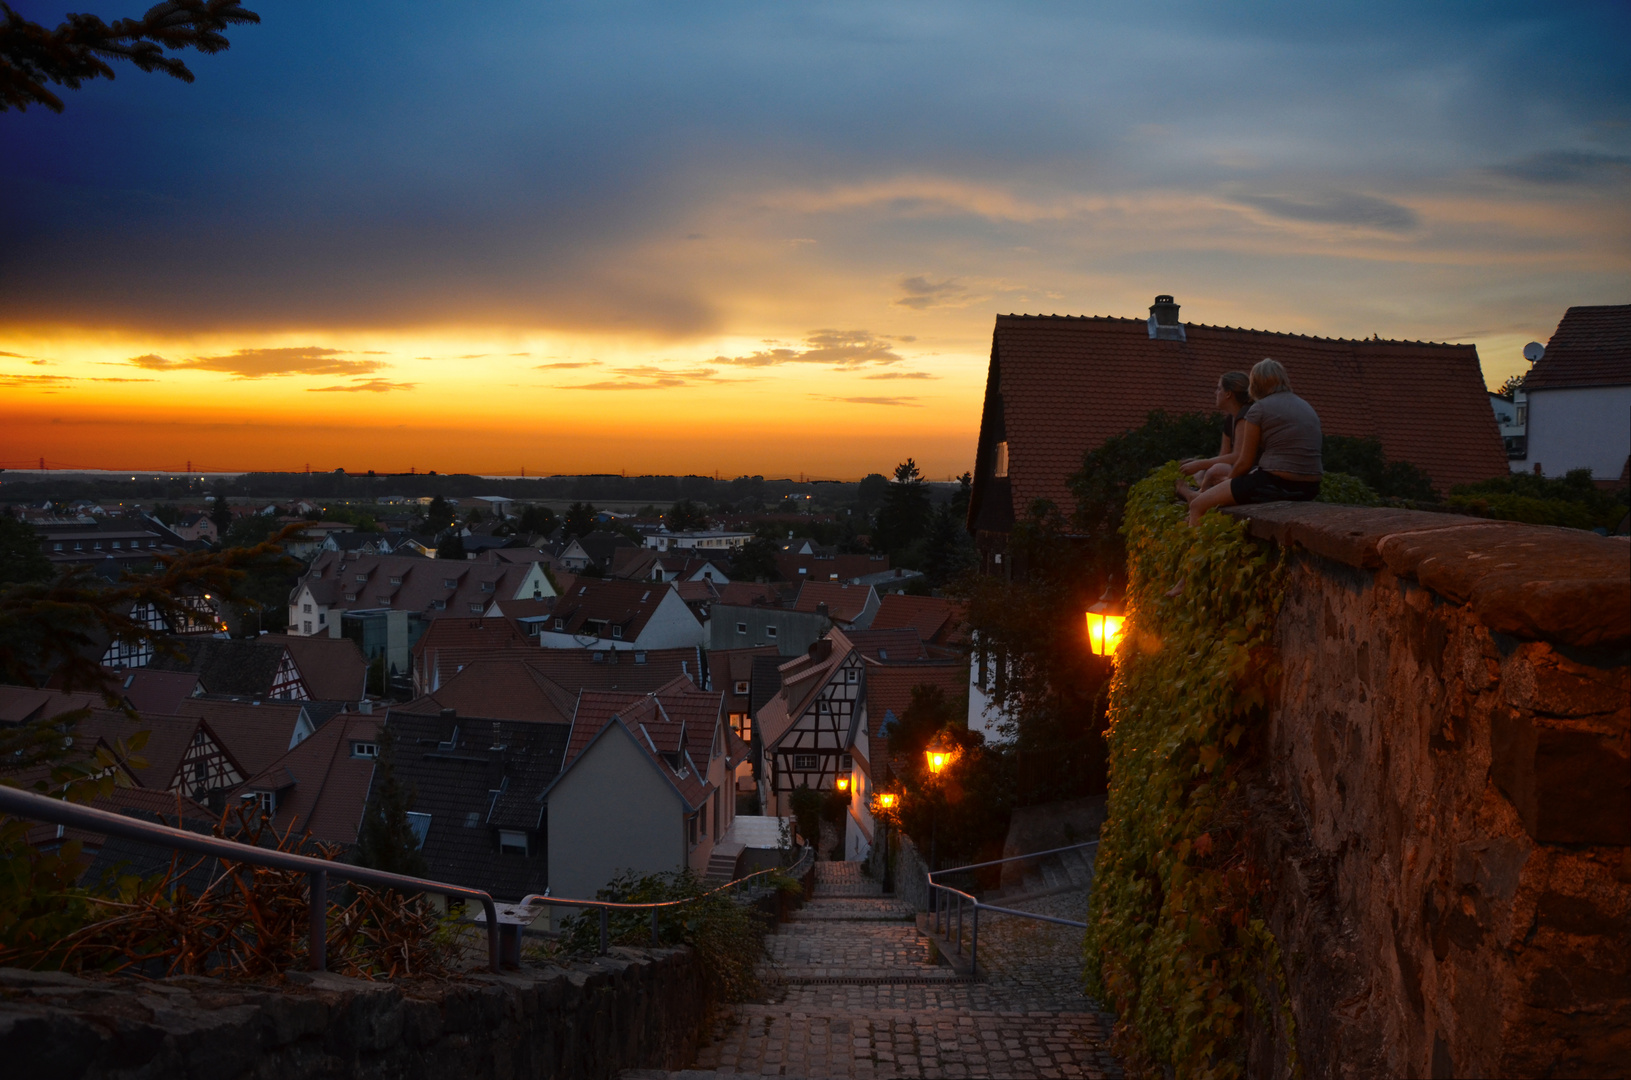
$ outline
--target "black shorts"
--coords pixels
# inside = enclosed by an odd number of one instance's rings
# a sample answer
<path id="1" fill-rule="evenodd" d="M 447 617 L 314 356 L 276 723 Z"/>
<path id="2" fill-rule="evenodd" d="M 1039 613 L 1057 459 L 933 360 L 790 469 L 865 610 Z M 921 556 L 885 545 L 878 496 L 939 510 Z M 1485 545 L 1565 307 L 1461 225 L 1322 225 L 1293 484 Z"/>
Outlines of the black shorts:
<path id="1" fill-rule="evenodd" d="M 1250 504 L 1280 501 L 1312 501 L 1319 495 L 1320 481 L 1301 481 L 1287 479 L 1255 466 L 1245 475 L 1233 478 L 1230 482 L 1232 496 L 1236 504 Z"/>

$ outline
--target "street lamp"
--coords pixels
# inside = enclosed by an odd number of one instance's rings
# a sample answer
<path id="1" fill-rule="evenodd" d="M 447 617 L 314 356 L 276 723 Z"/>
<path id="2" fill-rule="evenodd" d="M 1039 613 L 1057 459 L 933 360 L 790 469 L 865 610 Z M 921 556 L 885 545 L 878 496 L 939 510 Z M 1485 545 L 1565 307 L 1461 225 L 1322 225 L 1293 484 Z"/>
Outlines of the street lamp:
<path id="1" fill-rule="evenodd" d="M 874 816 L 882 828 L 884 845 L 884 872 L 883 893 L 893 895 L 894 888 L 893 865 L 889 842 L 889 826 L 896 814 L 899 803 L 899 796 L 895 791 L 887 789 L 875 789 L 872 798 L 872 807 Z"/>
<path id="2" fill-rule="evenodd" d="M 1086 625 L 1089 648 L 1094 655 L 1113 658 L 1122 636 L 1125 617 L 1125 610 L 1122 602 L 1112 597 L 1108 586 L 1100 599 L 1086 611 Z"/>
<path id="3" fill-rule="evenodd" d="M 938 778 L 954 759 L 957 752 L 956 746 L 947 739 L 943 729 L 935 735 L 927 745 L 924 752 L 927 766 L 932 776 Z"/>
<path id="4" fill-rule="evenodd" d="M 838 793 L 848 795 L 850 784 L 850 778 L 846 776 L 839 776 L 835 778 L 835 788 Z"/>

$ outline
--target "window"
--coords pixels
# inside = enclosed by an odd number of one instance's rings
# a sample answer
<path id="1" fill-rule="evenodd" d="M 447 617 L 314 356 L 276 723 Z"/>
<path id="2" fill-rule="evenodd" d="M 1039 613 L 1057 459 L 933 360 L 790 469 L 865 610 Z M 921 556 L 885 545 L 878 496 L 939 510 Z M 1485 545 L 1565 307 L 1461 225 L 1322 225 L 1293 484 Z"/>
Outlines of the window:
<path id="1" fill-rule="evenodd" d="M 319 615 L 318 622 L 319 626 L 326 625 L 326 612 L 320 612 Z"/>
<path id="2" fill-rule="evenodd" d="M 765 636 L 770 639 L 773 639 L 777 637 L 777 627 L 772 625 L 765 628 Z"/>
<path id="3" fill-rule="evenodd" d="M 431 605 L 434 610 L 446 610 L 446 604 L 445 600 L 434 600 Z"/>
<path id="4" fill-rule="evenodd" d="M 112 540 L 111 545 L 112 549 L 117 550 L 121 548 L 121 542 L 118 540 Z"/>
<path id="5" fill-rule="evenodd" d="M 64 546 L 62 542 L 57 542 L 53 544 L 53 550 L 58 551 L 62 551 Z"/>
<path id="6" fill-rule="evenodd" d="M 312 611 L 312 605 L 309 603 L 303 603 L 302 608 L 302 612 L 305 614 L 310 614 Z"/>
<path id="7" fill-rule="evenodd" d="M 93 549 L 98 551 L 102 550 L 102 542 L 99 540 L 93 542 Z"/>
<path id="8" fill-rule="evenodd" d="M 633 654 L 634 663 L 639 664 L 643 664 L 647 663 L 647 653 L 644 651 L 635 651 Z"/>
<path id="9" fill-rule="evenodd" d="M 848 754 L 843 754 L 840 758 L 840 772 L 850 772 L 854 768 L 852 755 Z"/>
<path id="10" fill-rule="evenodd" d="M 407 823 L 416 840 L 415 850 L 422 850 L 431 822 L 431 815 L 426 813 L 408 812 L 405 815 L 407 819 Z"/>
<path id="11" fill-rule="evenodd" d="M 1005 440 L 998 443 L 996 447 L 996 458 L 993 468 L 993 478 L 1008 478 L 1009 464 L 1008 444 Z"/>
<path id="12" fill-rule="evenodd" d="M 359 583 L 364 583 L 367 579 L 367 573 L 359 573 L 355 575 L 355 581 Z"/>
<path id="13" fill-rule="evenodd" d="M 818 768 L 817 759 L 817 755 L 811 754 L 795 754 L 793 757 L 793 769 L 800 771 L 813 771 Z"/>
<path id="14" fill-rule="evenodd" d="M 738 622 L 736 625 L 736 631 L 738 634 L 745 635 L 748 631 L 747 623 L 743 622 Z"/>
<path id="15" fill-rule="evenodd" d="M 499 830 L 499 845 L 501 853 L 516 854 L 524 856 L 528 855 L 528 837 L 526 832 L 514 830 Z"/>
<path id="16" fill-rule="evenodd" d="M 268 817 L 276 816 L 276 793 L 272 791 L 246 792 L 241 798 L 246 802 L 253 802 L 261 815 Z"/>
<path id="17" fill-rule="evenodd" d="M 449 588 L 457 588 L 457 579 L 451 578 L 446 578 L 444 581 L 444 587 Z"/>
<path id="18" fill-rule="evenodd" d="M 619 625 L 614 625 L 612 628 L 612 632 L 611 636 L 615 639 L 621 639 L 623 636 L 623 627 Z"/>
<path id="19" fill-rule="evenodd" d="M 310 634 L 313 632 L 312 622 L 308 619 L 303 621 L 303 633 Z"/>
<path id="20" fill-rule="evenodd" d="M 858 682 L 859 670 L 852 667 L 845 670 L 845 681 L 849 683 L 854 683 Z"/>
<path id="21" fill-rule="evenodd" d="M 479 826 L 481 816 L 479 812 L 475 811 L 466 812 L 464 823 L 464 828 L 475 828 Z"/>
<path id="22" fill-rule="evenodd" d="M 558 618 L 554 620 L 553 629 L 556 631 L 562 631 L 564 628 L 564 620 Z"/>
<path id="23" fill-rule="evenodd" d="M 380 606 L 387 607 L 391 606 L 392 600 L 391 596 L 387 594 L 381 594 L 377 596 L 377 601 Z"/>
<path id="24" fill-rule="evenodd" d="M 351 744 L 351 757 L 361 759 L 378 759 L 378 743 L 358 741 Z"/>
<path id="25" fill-rule="evenodd" d="M 830 702 L 826 699 L 822 699 L 818 701 L 817 710 L 819 714 L 828 714 L 830 711 Z"/>
<path id="26" fill-rule="evenodd" d="M 355 602 L 357 598 L 357 594 L 353 592 L 349 592 L 343 595 L 346 602 Z"/>
<path id="27" fill-rule="evenodd" d="M 481 584 L 481 591 L 490 593 L 495 592 L 496 584 L 491 581 L 486 581 Z"/>
<path id="28" fill-rule="evenodd" d="M 737 680 L 734 684 L 734 693 L 738 695 L 744 695 L 749 693 L 749 682 L 746 680 Z"/>
<path id="29" fill-rule="evenodd" d="M 483 604 L 479 602 L 472 602 L 468 604 L 469 611 L 474 614 L 481 614 L 483 610 Z"/>

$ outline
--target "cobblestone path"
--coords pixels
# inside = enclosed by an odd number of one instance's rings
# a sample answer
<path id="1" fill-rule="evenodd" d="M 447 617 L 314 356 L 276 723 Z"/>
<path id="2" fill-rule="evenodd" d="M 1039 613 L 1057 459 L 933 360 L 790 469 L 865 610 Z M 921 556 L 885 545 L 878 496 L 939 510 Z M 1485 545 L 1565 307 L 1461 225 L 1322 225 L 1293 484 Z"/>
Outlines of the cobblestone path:
<path id="1" fill-rule="evenodd" d="M 817 863 L 816 898 L 770 939 L 771 962 L 763 969 L 771 1000 L 736 1006 L 730 1019 L 701 1050 L 694 1068 L 683 1073 L 631 1072 L 626 1077 L 782 1076 L 820 1080 L 839 1078 L 1122 1077 L 1107 1047 L 1107 1022 L 1079 991 L 1080 931 L 1008 917 L 988 916 L 981 925 L 980 980 L 968 981 L 935 960 L 930 943 L 917 932 L 912 909 L 880 895 L 880 886 L 860 874 L 855 863 Z M 1068 918 L 1080 918 L 1084 894 L 1072 893 L 1036 900 L 1025 908 Z"/>

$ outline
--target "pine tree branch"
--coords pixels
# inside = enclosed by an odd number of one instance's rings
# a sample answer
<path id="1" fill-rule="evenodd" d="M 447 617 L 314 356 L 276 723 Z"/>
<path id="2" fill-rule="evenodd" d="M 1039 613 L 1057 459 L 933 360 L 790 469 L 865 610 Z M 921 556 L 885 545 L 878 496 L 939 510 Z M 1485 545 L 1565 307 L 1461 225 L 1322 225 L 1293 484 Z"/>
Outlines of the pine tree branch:
<path id="1" fill-rule="evenodd" d="M 119 19 L 110 26 L 94 15 L 71 14 L 54 31 L 21 16 L 6 4 L 0 4 L 0 112 L 39 104 L 58 113 L 64 112 L 64 102 L 47 88 L 47 82 L 78 90 L 85 80 L 116 77 L 109 60 L 127 60 L 145 72 L 161 71 L 190 84 L 196 78 L 180 59 L 166 55 L 165 50 L 178 51 L 191 48 L 210 55 L 230 48 L 225 32 L 230 26 L 260 23 L 259 15 L 244 8 L 237 0 L 169 0 L 151 7 L 140 19 Z"/>

